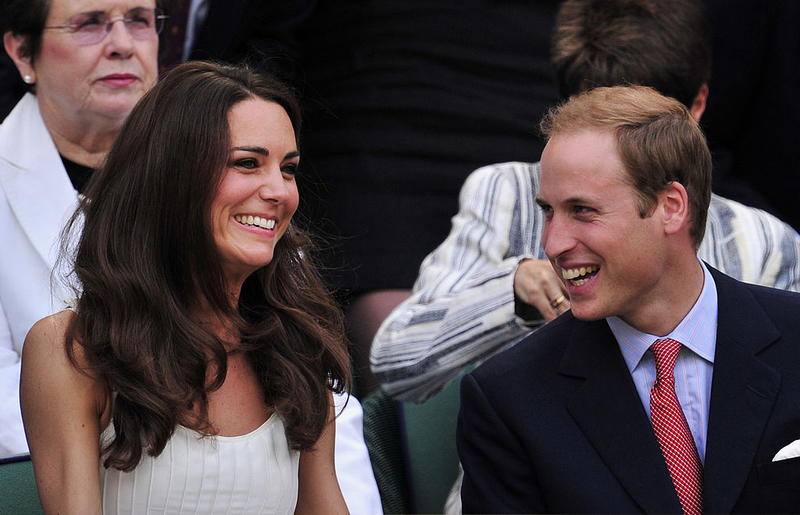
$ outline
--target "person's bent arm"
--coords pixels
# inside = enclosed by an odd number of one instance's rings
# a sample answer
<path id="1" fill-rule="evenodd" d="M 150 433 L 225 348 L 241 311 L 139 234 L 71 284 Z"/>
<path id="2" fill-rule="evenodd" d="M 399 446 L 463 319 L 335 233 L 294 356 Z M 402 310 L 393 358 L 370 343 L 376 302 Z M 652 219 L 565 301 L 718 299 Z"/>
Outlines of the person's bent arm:
<path id="1" fill-rule="evenodd" d="M 23 418 L 39 494 L 45 514 L 98 514 L 102 513 L 99 477 L 99 438 L 101 418 L 108 410 L 106 392 L 100 382 L 75 368 L 66 355 L 65 344 L 66 326 L 75 313 L 63 311 L 36 323 L 28 334 L 23 348 L 20 396 Z M 76 357 L 80 363 L 82 353 L 80 347 L 76 345 Z"/>
<path id="2" fill-rule="evenodd" d="M 743 282 L 792 291 L 800 291 L 800 235 L 790 226 L 767 212 L 712 194 L 707 221 L 705 235 L 698 250 L 698 256 L 717 269 Z"/>
<path id="3" fill-rule="evenodd" d="M 423 261 L 412 295 L 389 315 L 376 334 L 371 350 L 372 369 L 387 394 L 400 400 L 422 402 L 447 386 L 468 366 L 478 363 L 514 343 L 544 322 L 547 315 L 532 309 L 524 315 L 518 307 L 520 301 L 515 296 L 515 275 L 522 260 L 544 258 L 540 243 L 543 215 L 534 200 L 538 187 L 538 165 L 527 163 L 506 163 L 478 169 L 468 177 L 460 193 L 460 208 L 447 239 Z M 552 273 L 537 277 L 547 282 L 547 286 L 537 288 L 555 295 L 561 288 L 559 279 Z M 541 299 L 537 305 L 549 306 L 549 299 Z M 538 262 L 540 270 L 549 265 Z"/>

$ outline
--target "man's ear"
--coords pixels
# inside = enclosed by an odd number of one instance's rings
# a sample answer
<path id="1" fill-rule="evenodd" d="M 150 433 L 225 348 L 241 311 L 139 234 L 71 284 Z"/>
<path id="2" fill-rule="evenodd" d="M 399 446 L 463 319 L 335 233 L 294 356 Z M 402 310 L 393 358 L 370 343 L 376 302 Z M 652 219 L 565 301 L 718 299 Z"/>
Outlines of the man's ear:
<path id="1" fill-rule="evenodd" d="M 24 36 L 14 35 L 11 31 L 7 31 L 4 35 L 4 43 L 5 51 L 13 61 L 25 83 L 32 84 L 36 82 L 36 75 L 31 63 L 31 58 L 21 55 L 21 49 L 24 44 L 25 40 Z"/>
<path id="2" fill-rule="evenodd" d="M 659 206 L 662 211 L 663 221 L 665 233 L 670 234 L 676 234 L 685 229 L 688 231 L 690 223 L 691 215 L 687 191 L 683 185 L 676 181 L 672 181 L 658 196 L 659 202 Z"/>
<path id="3" fill-rule="evenodd" d="M 694 100 L 690 109 L 690 113 L 693 119 L 697 122 L 699 122 L 703 113 L 704 113 L 706 106 L 707 99 L 709 92 L 708 86 L 704 83 L 700 88 L 697 95 Z"/>

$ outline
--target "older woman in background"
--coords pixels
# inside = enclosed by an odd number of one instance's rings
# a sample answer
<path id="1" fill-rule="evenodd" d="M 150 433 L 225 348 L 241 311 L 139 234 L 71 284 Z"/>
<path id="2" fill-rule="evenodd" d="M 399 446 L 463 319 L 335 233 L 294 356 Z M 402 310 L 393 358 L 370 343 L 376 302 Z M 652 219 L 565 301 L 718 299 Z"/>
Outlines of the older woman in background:
<path id="1" fill-rule="evenodd" d="M 64 295 L 51 289 L 51 274 L 55 261 L 59 233 L 68 214 L 74 210 L 78 196 L 93 169 L 101 164 L 132 107 L 157 81 L 158 35 L 165 19 L 156 0 L 4 0 L 1 21 L 5 48 L 30 89 L 0 126 L 0 308 L 0 455 L 27 451 L 18 404 L 19 358 L 26 333 L 35 321 L 62 308 Z"/>

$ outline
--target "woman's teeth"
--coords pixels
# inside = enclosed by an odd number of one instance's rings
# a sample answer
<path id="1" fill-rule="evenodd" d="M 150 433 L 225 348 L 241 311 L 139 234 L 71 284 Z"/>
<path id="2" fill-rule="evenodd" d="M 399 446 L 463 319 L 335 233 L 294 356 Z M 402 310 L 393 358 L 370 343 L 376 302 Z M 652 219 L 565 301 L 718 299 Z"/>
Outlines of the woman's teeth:
<path id="1" fill-rule="evenodd" d="M 274 219 L 268 219 L 257 216 L 247 215 L 237 215 L 233 218 L 238 222 L 245 225 L 255 226 L 260 227 L 266 229 L 274 229 L 276 222 Z"/>

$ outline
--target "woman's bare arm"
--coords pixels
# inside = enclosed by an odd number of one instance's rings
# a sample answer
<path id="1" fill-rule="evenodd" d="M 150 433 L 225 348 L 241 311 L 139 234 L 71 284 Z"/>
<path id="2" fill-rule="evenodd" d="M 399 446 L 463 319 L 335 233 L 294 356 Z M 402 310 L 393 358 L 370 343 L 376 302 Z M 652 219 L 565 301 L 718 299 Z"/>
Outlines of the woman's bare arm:
<path id="1" fill-rule="evenodd" d="M 24 425 L 33 463 L 38 490 L 45 513 L 72 514 L 102 514 L 99 480 L 99 436 L 102 417 L 107 423 L 108 411 L 108 395 L 100 382 L 80 371 L 68 359 L 65 348 L 66 328 L 74 312 L 62 311 L 36 323 L 28 334 L 23 348 L 20 396 Z M 83 354 L 80 346 L 76 346 L 76 359 L 81 364 Z"/>
<path id="2" fill-rule="evenodd" d="M 348 514 L 348 510 L 337 480 L 334 460 L 335 424 L 335 411 L 332 397 L 331 396 L 329 420 L 326 427 L 313 450 L 301 452 L 299 467 L 299 489 L 298 500 L 295 515 L 324 513 L 333 515 Z"/>

